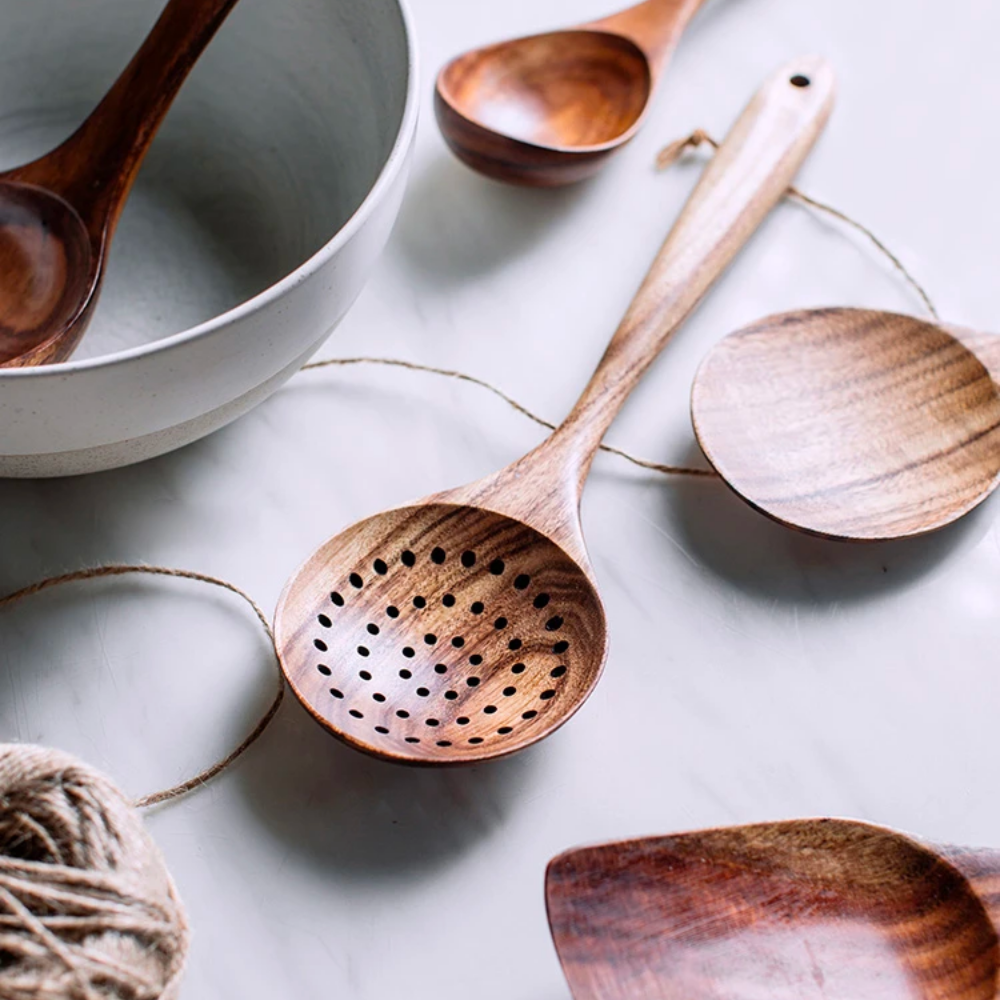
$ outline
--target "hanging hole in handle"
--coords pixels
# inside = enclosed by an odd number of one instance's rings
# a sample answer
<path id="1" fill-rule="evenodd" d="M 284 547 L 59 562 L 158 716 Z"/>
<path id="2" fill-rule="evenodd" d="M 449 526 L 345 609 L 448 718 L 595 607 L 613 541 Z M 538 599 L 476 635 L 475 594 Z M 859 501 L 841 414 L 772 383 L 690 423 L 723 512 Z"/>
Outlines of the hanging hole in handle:
<path id="1" fill-rule="evenodd" d="M 811 82 L 810 78 L 800 74 L 796 74 L 790 78 L 790 82 L 794 87 L 804 88 L 810 86 Z"/>

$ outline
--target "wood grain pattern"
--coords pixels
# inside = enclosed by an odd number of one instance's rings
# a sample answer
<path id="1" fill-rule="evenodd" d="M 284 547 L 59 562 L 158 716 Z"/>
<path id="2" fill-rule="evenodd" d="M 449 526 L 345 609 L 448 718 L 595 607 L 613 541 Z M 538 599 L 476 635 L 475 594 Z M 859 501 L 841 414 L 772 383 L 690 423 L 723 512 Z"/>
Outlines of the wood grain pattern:
<path id="1" fill-rule="evenodd" d="M 1000 967 L 997 900 L 1000 893 L 1000 852 L 930 847 L 892 831 L 858 822 L 831 820 L 798 820 L 618 843 L 568 852 L 549 863 L 545 893 L 553 938 L 575 1000 L 759 1000 L 996 1000 Z"/>
<path id="2" fill-rule="evenodd" d="M 322 725 L 335 725 L 338 736 L 357 748 L 400 759 L 466 761 L 515 752 L 566 722 L 592 689 L 603 662 L 607 628 L 597 591 L 573 558 L 551 540 L 524 523 L 487 510 L 451 504 L 427 503 L 382 514 L 354 526 L 319 548 L 282 597 L 278 636 L 282 662 L 293 690 Z"/>
<path id="3" fill-rule="evenodd" d="M 943 328 L 977 356 L 981 362 L 986 368 L 994 382 L 1000 384 L 1000 336 L 995 334 L 983 333 L 951 324 L 944 324 Z"/>
<path id="4" fill-rule="evenodd" d="M 41 363 L 58 359 L 60 353 L 52 341 L 54 334 L 74 325 L 82 332 L 96 300 L 92 290 L 96 287 L 99 265 L 86 227 L 73 208 L 61 198 L 42 189 L 0 180 L 0 350 L 0 366 Z"/>
<path id="5" fill-rule="evenodd" d="M 292 578 L 279 602 L 275 627 L 277 653 L 292 690 L 321 724 L 348 744 L 378 756 L 409 763 L 446 764 L 483 760 L 516 752 L 548 735 L 569 719 L 597 684 L 607 655 L 607 625 L 582 533 L 579 510 L 581 492 L 602 436 L 644 371 L 785 190 L 828 118 L 833 98 L 832 73 L 820 60 L 799 60 L 769 79 L 738 121 L 692 195 L 576 407 L 557 431 L 529 455 L 484 480 L 366 520 L 325 543 Z M 789 79 L 807 72 L 813 77 L 810 87 L 795 87 Z"/>
<path id="6" fill-rule="evenodd" d="M 503 181 L 543 187 L 574 183 L 595 173 L 607 158 L 637 133 L 655 87 L 682 32 L 704 0 L 649 0 L 618 14 L 571 29 L 530 36 L 471 51 L 452 60 L 439 73 L 435 93 L 435 109 L 441 132 L 456 155 L 475 170 Z"/>
<path id="7" fill-rule="evenodd" d="M 39 159 L 0 175 L 0 358 L 0 366 L 21 367 L 62 361 L 69 357 L 85 331 L 97 301 L 107 253 L 121 212 L 149 146 L 187 75 L 238 0 L 171 0 L 138 52 L 92 114 L 65 143 Z"/>
<path id="8" fill-rule="evenodd" d="M 1000 392 L 983 364 L 943 328 L 906 316 L 865 310 L 828 309 L 797 312 L 767 318 L 721 341 L 702 362 L 692 390 L 692 417 L 696 434 L 707 457 L 731 487 L 756 508 L 787 525 L 822 536 L 855 540 L 877 540 L 912 536 L 941 528 L 974 508 L 1000 484 Z"/>

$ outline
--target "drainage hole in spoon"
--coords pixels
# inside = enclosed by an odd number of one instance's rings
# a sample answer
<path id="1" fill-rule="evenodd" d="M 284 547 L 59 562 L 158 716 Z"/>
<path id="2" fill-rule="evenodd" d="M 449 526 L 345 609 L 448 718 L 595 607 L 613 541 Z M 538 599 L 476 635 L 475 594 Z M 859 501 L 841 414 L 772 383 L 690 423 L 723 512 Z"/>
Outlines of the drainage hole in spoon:
<path id="1" fill-rule="evenodd" d="M 391 755 L 393 745 L 421 746 L 418 732 L 434 729 L 443 738 L 424 744 L 418 756 L 433 759 L 433 747 L 476 747 L 509 740 L 522 727 L 543 725 L 563 683 L 573 679 L 570 642 L 580 624 L 578 585 L 553 571 L 551 557 L 540 558 L 531 547 L 517 546 L 517 558 L 482 558 L 473 548 L 459 549 L 449 558 L 449 546 L 429 544 L 424 532 L 417 543 L 388 552 L 364 554 L 355 570 L 327 582 L 321 597 L 327 609 L 312 612 L 324 638 L 308 637 L 323 659 L 313 654 L 312 677 L 328 681 L 322 690 L 328 699 L 321 715 L 356 741 Z M 344 652 L 352 652 L 365 659 L 365 672 L 345 670 Z M 367 686 L 367 710 L 357 706 L 362 681 Z M 561 608 L 560 594 L 572 594 L 573 608 Z M 390 661 L 402 655 L 408 663 L 404 669 Z M 457 738 L 458 731 L 471 726 L 474 731 Z M 526 549 L 531 566 L 520 565 Z M 560 630 L 570 634 L 568 639 L 551 634 Z M 494 725 L 487 731 L 482 727 L 488 717 Z"/>

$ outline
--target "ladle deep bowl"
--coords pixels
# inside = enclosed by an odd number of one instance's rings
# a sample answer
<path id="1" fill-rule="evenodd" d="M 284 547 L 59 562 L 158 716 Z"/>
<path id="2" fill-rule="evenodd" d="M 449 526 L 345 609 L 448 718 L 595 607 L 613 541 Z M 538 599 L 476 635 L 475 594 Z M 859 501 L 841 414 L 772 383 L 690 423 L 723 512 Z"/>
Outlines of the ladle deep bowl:
<path id="1" fill-rule="evenodd" d="M 550 929 L 575 1000 L 658 1000 L 672 996 L 692 1000 L 875 1000 L 997 1000 L 1000 969 L 1000 852 L 926 845 L 890 830 L 850 820 L 795 820 L 632 841 L 570 851 L 551 861 L 545 882 Z"/>
<path id="2" fill-rule="evenodd" d="M 497 179 L 533 186 L 560 186 L 595 174 L 606 158 L 636 134 L 669 58 L 686 25 L 704 0 L 648 0 L 618 14 L 568 30 L 539 34 L 478 49 L 457 57 L 444 67 L 438 76 L 435 106 L 442 133 L 456 155 L 474 169 Z"/>
<path id="3" fill-rule="evenodd" d="M 692 194 L 576 407 L 551 438 L 518 462 L 484 480 L 363 521 L 325 543 L 289 582 L 277 608 L 275 631 L 278 655 L 292 689 L 321 725 L 354 747 L 395 761 L 436 764 L 476 761 L 511 754 L 547 736 L 572 716 L 596 685 L 607 654 L 607 625 L 580 527 L 579 500 L 594 454 L 606 430 L 644 371 L 784 192 L 824 126 L 833 102 L 833 74 L 822 59 L 800 59 L 768 80 L 743 113 Z"/>
<path id="4" fill-rule="evenodd" d="M 95 111 L 67 141 L 41 158 L 0 175 L 0 366 L 22 367 L 59 362 L 70 356 L 84 333 L 97 302 L 106 256 L 120 215 L 150 143 L 189 72 L 238 0 L 170 0 L 146 41 Z"/>
<path id="5" fill-rule="evenodd" d="M 953 522 L 983 501 L 1000 484 L 1000 390 L 978 358 L 946 329 L 908 316 L 857 309 L 823 309 L 770 316 L 724 339 L 703 359 L 692 389 L 692 420 L 701 448 L 726 482 L 750 504 L 784 524 L 822 536 L 854 540 L 882 540 L 923 534 Z"/>
<path id="6" fill-rule="evenodd" d="M 4 274 L 0 288 L 0 363 L 28 364 L 31 349 L 50 341 L 54 331 L 63 331 L 75 324 L 81 333 L 95 302 L 99 263 L 95 256 L 86 226 L 72 206 L 55 194 L 41 188 L 0 180 L 0 266 Z M 39 363 L 46 358 L 43 351 L 33 354 Z"/>

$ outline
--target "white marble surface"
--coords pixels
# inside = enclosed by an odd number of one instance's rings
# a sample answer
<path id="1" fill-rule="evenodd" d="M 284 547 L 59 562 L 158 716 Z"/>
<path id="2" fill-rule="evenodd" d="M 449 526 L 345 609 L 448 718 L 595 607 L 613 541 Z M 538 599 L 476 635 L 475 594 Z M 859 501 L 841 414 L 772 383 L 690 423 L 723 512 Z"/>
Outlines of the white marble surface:
<path id="1" fill-rule="evenodd" d="M 149 820 L 176 874 L 197 931 L 184 1000 L 328 999 L 567 1000 L 548 935 L 541 892 L 546 859 L 581 842 L 756 820 L 828 813 L 875 820 L 944 841 L 1000 845 L 1000 809 L 994 789 L 1000 544 L 995 501 L 949 532 L 901 546 L 849 547 L 795 536 L 750 511 L 716 482 L 667 481 L 600 458 L 584 504 L 585 527 L 610 614 L 613 649 L 603 684 L 573 722 L 543 745 L 510 761 L 466 771 L 411 771 L 367 760 L 327 738 L 293 702 L 243 764 L 209 788 Z M 866 221 L 912 264 L 951 321 L 997 327 L 994 310 L 1000 200 L 994 174 L 1000 83 L 995 57 L 1000 8 L 986 0 L 959 0 L 943 9 L 929 0 L 711 0 L 680 49 L 644 134 L 591 185 L 553 194 L 506 189 L 469 174 L 448 157 L 430 115 L 430 77 L 446 55 L 495 37 L 581 20 L 607 10 L 602 0 L 414 0 L 428 97 L 409 200 L 376 277 L 324 353 L 394 355 L 482 374 L 545 414 L 559 417 L 581 386 L 698 172 L 694 161 L 658 177 L 650 164 L 660 144 L 698 125 L 722 134 L 765 73 L 795 53 L 822 51 L 840 72 L 840 102 L 829 131 L 802 176 L 802 187 Z M 485 473 L 536 443 L 539 430 L 478 389 L 407 372 L 353 369 L 303 375 L 255 413 L 203 443 L 143 466 L 79 480 L 0 483 L 0 590 L 55 572 L 110 560 L 161 562 L 230 577 L 271 609 L 285 578 L 323 537 L 370 511 Z M 116 582 L 52 594 L 0 617 L 0 736 L 51 743 L 79 753 L 137 792 L 175 782 L 231 745 L 271 694 L 273 664 L 251 618 L 232 600 L 188 584 Z M 663 461 L 693 456 L 686 395 L 697 360 L 717 337 L 758 315 L 802 305 L 847 304 L 916 308 L 878 260 L 799 208 L 781 207 L 652 372 L 611 434 L 613 441 Z"/>

